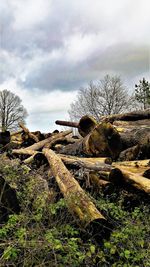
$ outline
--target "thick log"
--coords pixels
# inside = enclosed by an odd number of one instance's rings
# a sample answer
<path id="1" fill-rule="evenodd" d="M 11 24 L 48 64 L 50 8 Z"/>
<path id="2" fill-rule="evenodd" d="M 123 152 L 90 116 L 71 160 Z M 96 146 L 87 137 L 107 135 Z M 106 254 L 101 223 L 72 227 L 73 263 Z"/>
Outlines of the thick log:
<path id="1" fill-rule="evenodd" d="M 111 123 L 117 120 L 124 121 L 134 121 L 146 119 L 150 119 L 150 109 L 149 109 L 142 111 L 143 110 L 138 111 L 134 111 L 129 113 L 120 114 L 116 114 L 105 116 L 103 116 L 99 119 L 102 121 L 104 121 L 111 122 Z"/>
<path id="2" fill-rule="evenodd" d="M 117 160 L 124 161 L 132 161 L 136 159 L 138 154 L 140 150 L 140 146 L 138 145 L 131 147 L 122 151 L 119 156 L 119 159 Z"/>
<path id="3" fill-rule="evenodd" d="M 122 182 L 126 182 L 139 189 L 149 194 L 150 192 L 150 180 L 142 176 L 131 172 L 125 169 L 127 168 L 120 166 L 118 167 L 120 168 L 115 168 L 110 172 L 109 179 L 110 181 L 115 183 L 116 184 L 122 184 Z"/>
<path id="4" fill-rule="evenodd" d="M 72 175 L 67 169 L 61 160 L 59 156 L 56 155 L 53 151 L 46 148 L 45 149 L 44 147 L 43 152 L 49 163 L 53 174 L 54 175 L 61 192 L 64 196 L 70 212 L 74 215 L 79 219 L 81 224 L 85 227 L 95 220 L 100 220 L 101 222 L 102 223 L 106 221 L 104 217 L 96 208 L 89 197 L 86 194 Z"/>
<path id="5" fill-rule="evenodd" d="M 19 125 L 28 136 L 36 142 L 40 141 L 39 140 L 38 137 L 34 135 L 34 134 L 29 131 L 29 129 L 24 126 L 23 123 L 19 123 Z"/>
<path id="6" fill-rule="evenodd" d="M 142 144 L 138 144 L 122 151 L 119 156 L 118 160 L 122 161 L 126 161 L 139 160 L 150 159 L 150 144 L 149 139 L 148 141 L 144 143 Z M 143 141 L 144 142 L 144 138 Z"/>
<path id="7" fill-rule="evenodd" d="M 142 144 L 140 145 L 148 143 L 150 140 L 150 128 L 148 127 L 143 127 L 145 128 L 141 128 L 136 130 L 137 129 L 132 129 L 131 131 L 123 133 L 120 133 L 122 145 L 123 150 L 124 149 L 126 149 L 135 145 Z"/>
<path id="8" fill-rule="evenodd" d="M 68 145 L 61 150 L 60 149 L 60 153 L 64 154 L 77 155 L 85 155 L 89 156 L 106 157 L 110 157 L 114 159 L 117 158 L 121 150 L 121 145 L 120 136 L 116 129 L 109 123 L 100 123 L 85 137 L 74 144 Z"/>

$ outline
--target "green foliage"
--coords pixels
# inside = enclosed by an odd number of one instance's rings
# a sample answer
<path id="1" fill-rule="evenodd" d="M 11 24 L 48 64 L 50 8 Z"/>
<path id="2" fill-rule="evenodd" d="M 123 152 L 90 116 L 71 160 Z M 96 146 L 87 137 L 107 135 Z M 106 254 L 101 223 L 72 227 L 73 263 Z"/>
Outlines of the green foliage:
<path id="1" fill-rule="evenodd" d="M 101 244 L 88 232 L 81 231 L 74 218 L 69 213 L 64 199 L 60 197 L 54 204 L 47 196 L 45 191 L 41 191 L 38 185 L 39 181 L 31 172 L 26 173 L 18 163 L 4 164 L 1 159 L 0 164 L 1 173 L 6 177 L 4 178 L 16 188 L 21 208 L 20 214 L 9 215 L 8 221 L 0 225 L 0 266 L 22 266 L 26 267 L 31 266 L 72 267 L 97 267 L 95 266 L 104 267 L 110 266 L 117 267 L 140 267 L 150 267 L 150 228 L 149 203 L 141 201 L 139 207 L 134 207 L 131 211 L 125 210 L 123 205 L 125 193 L 120 189 L 119 193 L 115 193 L 108 197 L 104 196 L 102 193 L 92 198 L 97 207 L 108 219 L 112 223 L 113 227 L 109 238 L 103 240 Z"/>
<path id="2" fill-rule="evenodd" d="M 150 107 L 150 83 L 143 78 L 143 80 L 140 80 L 139 85 L 135 85 L 135 97 L 137 101 L 141 104 L 142 104 L 143 108 L 145 109 L 149 107 Z"/>

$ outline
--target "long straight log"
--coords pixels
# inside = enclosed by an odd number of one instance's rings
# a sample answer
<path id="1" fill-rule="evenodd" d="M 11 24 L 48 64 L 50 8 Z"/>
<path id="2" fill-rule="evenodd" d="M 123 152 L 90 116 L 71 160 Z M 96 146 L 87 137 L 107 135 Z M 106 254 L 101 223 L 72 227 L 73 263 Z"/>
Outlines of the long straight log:
<path id="1" fill-rule="evenodd" d="M 142 111 L 143 110 L 138 111 L 134 111 L 129 113 L 119 114 L 110 115 L 106 116 L 103 116 L 99 119 L 102 121 L 104 121 L 111 122 L 111 123 L 117 120 L 124 121 L 134 121 L 146 119 L 150 119 L 150 109 L 149 109 Z"/>
<path id="2" fill-rule="evenodd" d="M 78 122 L 64 121 L 60 120 L 56 120 L 55 122 L 57 125 L 71 127 L 78 128 L 79 125 Z"/>
<path id="3" fill-rule="evenodd" d="M 121 165 L 130 167 L 134 167 L 138 168 L 143 167 L 150 167 L 150 159 L 145 159 L 147 160 L 141 160 L 127 161 L 116 162 L 112 163 L 112 166 L 116 166 L 114 167 Z"/>
<path id="4" fill-rule="evenodd" d="M 49 163 L 53 174 L 54 175 L 61 192 L 64 196 L 70 212 L 78 218 L 83 226 L 85 227 L 95 220 L 100 220 L 102 223 L 106 221 L 104 217 L 97 209 L 85 192 L 67 169 L 63 163 L 59 156 L 56 155 L 53 151 L 46 148 L 45 149 L 44 147 L 43 152 Z"/>
<path id="5" fill-rule="evenodd" d="M 83 168 L 99 171 L 109 171 L 111 170 L 111 166 L 109 164 L 112 162 L 110 158 L 82 158 L 59 154 L 58 155 L 62 160 L 65 164 L 71 164 L 76 166 L 85 167 Z"/>
<path id="6" fill-rule="evenodd" d="M 131 172 L 125 169 L 127 168 L 120 166 L 118 168 L 114 168 L 110 173 L 109 178 L 110 181 L 115 183 L 117 184 L 121 184 L 123 180 L 125 182 L 126 182 L 139 189 L 149 194 L 150 192 L 150 180 L 142 176 Z"/>

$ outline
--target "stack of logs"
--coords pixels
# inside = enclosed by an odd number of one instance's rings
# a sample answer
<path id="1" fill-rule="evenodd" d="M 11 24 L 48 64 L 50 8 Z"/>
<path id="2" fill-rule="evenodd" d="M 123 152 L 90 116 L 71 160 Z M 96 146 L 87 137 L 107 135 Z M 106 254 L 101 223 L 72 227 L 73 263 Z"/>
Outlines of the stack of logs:
<path id="1" fill-rule="evenodd" d="M 101 117 L 98 123 L 95 119 L 86 115 L 78 123 L 62 121 L 56 121 L 56 124 L 78 128 L 79 136 L 73 136 L 72 130 L 68 130 L 60 132 L 56 131 L 50 134 L 43 134 L 39 132 L 30 132 L 24 125 L 20 123 L 21 131 L 12 134 L 9 143 L 3 146 L 2 151 L 10 151 L 14 158 L 23 155 L 22 160 L 26 164 L 32 164 L 38 155 L 39 158 L 45 157 L 50 168 L 50 172 L 55 178 L 60 190 L 64 197 L 68 206 L 69 211 L 78 219 L 83 227 L 85 227 L 94 221 L 100 221 L 105 224 L 106 219 L 96 207 L 90 198 L 82 188 L 72 174 L 70 166 L 75 166 L 84 170 L 88 171 L 88 176 L 85 176 L 88 183 L 93 184 L 98 188 L 104 188 L 114 186 L 121 186 L 124 184 L 128 184 L 150 195 L 150 109 L 143 111 L 138 111 L 124 114 Z"/>

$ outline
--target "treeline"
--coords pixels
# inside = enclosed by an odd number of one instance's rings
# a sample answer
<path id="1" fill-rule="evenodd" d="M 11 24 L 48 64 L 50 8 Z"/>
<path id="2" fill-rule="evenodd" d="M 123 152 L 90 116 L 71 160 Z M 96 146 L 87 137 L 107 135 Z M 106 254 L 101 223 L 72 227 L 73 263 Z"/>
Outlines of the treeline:
<path id="1" fill-rule="evenodd" d="M 99 122 L 100 117 L 104 115 L 118 114 L 138 109 L 146 109 L 150 107 L 150 83 L 144 78 L 140 80 L 138 86 L 136 83 L 134 91 L 129 93 L 127 89 L 123 84 L 119 76 L 114 76 L 106 75 L 103 79 L 97 82 L 92 81 L 85 87 L 80 88 L 77 95 L 76 100 L 72 103 L 68 112 L 71 120 L 79 120 L 82 116 L 86 115 L 90 115 L 94 117 Z"/>

